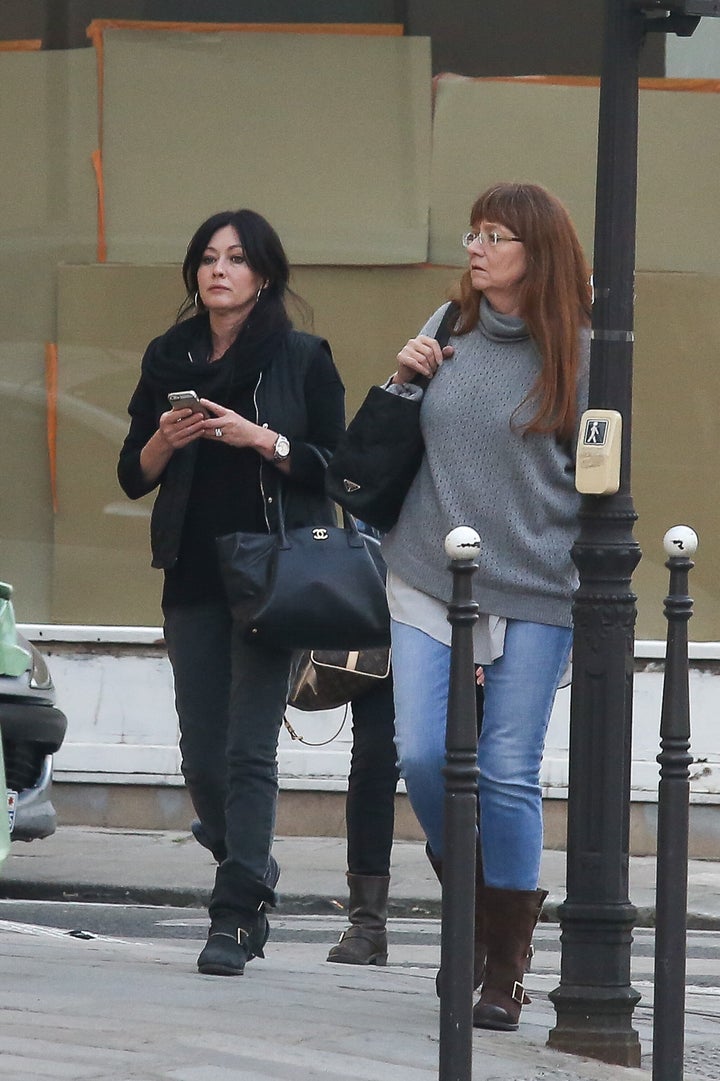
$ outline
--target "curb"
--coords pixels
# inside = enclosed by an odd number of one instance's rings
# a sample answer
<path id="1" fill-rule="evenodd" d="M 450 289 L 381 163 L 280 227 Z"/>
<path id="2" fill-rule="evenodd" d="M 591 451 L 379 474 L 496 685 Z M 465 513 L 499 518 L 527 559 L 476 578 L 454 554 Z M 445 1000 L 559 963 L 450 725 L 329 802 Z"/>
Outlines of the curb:
<path id="1" fill-rule="evenodd" d="M 0 900 L 73 902 L 138 905 L 185 908 L 207 908 L 210 898 L 210 890 L 175 887 L 131 887 L 109 884 L 50 883 L 0 879 Z M 283 895 L 281 891 L 275 911 L 277 915 L 345 915 L 346 906 L 326 896 L 312 894 Z M 388 905 L 389 918 L 441 919 L 441 901 L 425 898 L 391 898 Z M 707 913 L 687 912 L 687 930 L 720 932 L 720 916 Z M 655 908 L 638 906 L 635 928 L 654 928 L 656 921 Z M 541 923 L 559 923 L 558 910 L 562 902 L 550 897 L 545 903 L 541 917 Z"/>
<path id="2" fill-rule="evenodd" d="M 79 884 L 75 882 L 38 882 L 17 880 L 5 881 L 0 880 L 0 900 L 75 902 L 115 904 L 131 904 L 155 906 L 207 908 L 211 894 L 211 890 L 177 887 L 132 887 L 109 884 Z M 274 911 L 279 915 L 345 915 L 346 905 L 326 896 L 313 894 L 284 894 L 280 890 L 278 903 Z M 440 918 L 441 911 L 440 901 L 410 898 L 389 900 L 388 913 L 391 918 Z"/>

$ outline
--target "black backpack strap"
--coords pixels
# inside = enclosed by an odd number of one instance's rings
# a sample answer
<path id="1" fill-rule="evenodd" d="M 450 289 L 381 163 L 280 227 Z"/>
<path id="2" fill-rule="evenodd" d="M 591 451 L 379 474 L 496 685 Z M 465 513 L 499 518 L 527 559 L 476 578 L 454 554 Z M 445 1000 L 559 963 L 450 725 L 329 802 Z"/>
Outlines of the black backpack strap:
<path id="1" fill-rule="evenodd" d="M 459 305 L 453 301 L 448 306 L 439 324 L 434 336 L 441 348 L 445 347 L 455 327 L 460 309 Z M 430 381 L 428 377 L 419 374 L 410 381 L 424 390 L 428 386 Z"/>
<path id="2" fill-rule="evenodd" d="M 460 309 L 459 305 L 453 301 L 448 306 L 444 314 L 435 334 L 435 338 L 442 348 L 446 346 L 450 337 L 454 331 Z"/>

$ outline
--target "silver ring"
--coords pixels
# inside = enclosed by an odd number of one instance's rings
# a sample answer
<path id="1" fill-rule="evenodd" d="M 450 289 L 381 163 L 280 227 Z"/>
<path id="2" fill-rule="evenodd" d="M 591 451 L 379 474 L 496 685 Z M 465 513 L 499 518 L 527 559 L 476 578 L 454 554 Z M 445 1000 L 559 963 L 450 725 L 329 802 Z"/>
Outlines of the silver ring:
<path id="1" fill-rule="evenodd" d="M 219 427 L 215 427 L 214 433 L 217 438 L 221 438 L 223 434 L 223 430 Z"/>

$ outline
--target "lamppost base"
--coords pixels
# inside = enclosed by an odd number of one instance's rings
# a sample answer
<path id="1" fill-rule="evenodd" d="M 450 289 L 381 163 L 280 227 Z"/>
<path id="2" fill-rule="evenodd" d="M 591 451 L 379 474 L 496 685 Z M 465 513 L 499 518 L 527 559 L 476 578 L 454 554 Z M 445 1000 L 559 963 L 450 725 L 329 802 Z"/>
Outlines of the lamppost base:
<path id="1" fill-rule="evenodd" d="M 606 988 L 605 995 L 596 987 L 576 986 L 569 988 L 559 988 L 549 994 L 558 1014 L 558 1025 L 549 1032 L 547 1046 L 556 1050 L 626 1067 L 639 1067 L 641 1062 L 641 1049 L 638 1033 L 629 1025 L 632 1013 L 641 996 L 631 988 Z"/>

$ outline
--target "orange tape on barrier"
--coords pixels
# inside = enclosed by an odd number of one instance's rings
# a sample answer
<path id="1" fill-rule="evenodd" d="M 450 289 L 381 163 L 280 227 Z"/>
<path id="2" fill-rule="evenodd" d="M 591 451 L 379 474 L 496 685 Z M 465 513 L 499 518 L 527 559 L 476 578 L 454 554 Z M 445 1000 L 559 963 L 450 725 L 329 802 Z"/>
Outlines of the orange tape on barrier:
<path id="1" fill-rule="evenodd" d="M 29 39 L 25 40 L 5 41 L 0 41 L 0 51 L 38 51 L 42 49 L 42 43 L 41 39 Z"/>
<path id="2" fill-rule="evenodd" d="M 600 83 L 599 77 L 583 76 L 507 76 L 475 77 L 459 75 L 452 73 L 440 73 L 433 78 L 433 89 L 436 93 L 438 84 L 442 80 L 486 82 L 532 83 L 538 85 L 547 85 L 599 87 Z M 676 92 L 711 93 L 720 93 L 720 79 L 662 78 L 640 78 L 638 84 L 640 90 L 654 90 Z"/>
<path id="3" fill-rule="evenodd" d="M 327 34 L 370 36 L 404 36 L 404 25 L 395 23 L 380 24 L 372 23 L 239 23 L 151 21 L 114 19 L 94 19 L 85 32 L 94 45 L 106 29 L 128 29 L 194 32 L 206 33 L 210 32 L 291 33 Z"/>
<path id="4" fill-rule="evenodd" d="M 91 159 L 97 186 L 97 262 L 104 263 L 107 259 L 107 248 L 105 228 L 105 202 L 104 179 L 102 167 L 102 151 L 98 149 L 91 154 Z"/>

